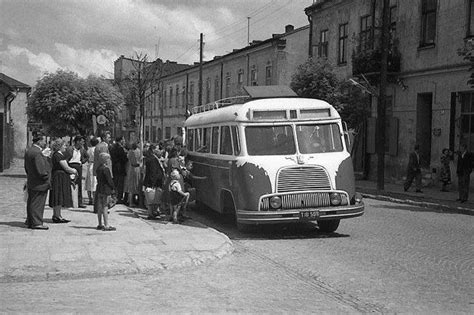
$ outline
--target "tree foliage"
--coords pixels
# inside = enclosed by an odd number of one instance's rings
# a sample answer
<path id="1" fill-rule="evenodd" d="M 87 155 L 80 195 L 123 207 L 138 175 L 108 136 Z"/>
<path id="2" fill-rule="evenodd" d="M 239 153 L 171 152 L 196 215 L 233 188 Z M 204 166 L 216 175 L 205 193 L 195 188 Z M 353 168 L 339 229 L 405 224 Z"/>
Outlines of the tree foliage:
<path id="1" fill-rule="evenodd" d="M 30 118 L 41 123 L 50 136 L 63 136 L 67 135 L 80 134 L 84 135 L 92 133 L 93 127 L 92 119 L 93 115 L 103 115 L 108 119 L 110 124 L 114 122 L 117 114 L 123 105 L 123 98 L 121 94 L 109 81 L 102 77 L 90 76 L 86 79 L 80 78 L 75 72 L 59 70 L 55 73 L 49 73 L 38 80 L 33 92 L 29 99 L 27 111 Z"/>
<path id="2" fill-rule="evenodd" d="M 333 105 L 350 128 L 356 128 L 365 121 L 369 114 L 369 97 L 346 81 L 338 79 L 332 67 L 327 63 L 318 61 L 313 59 L 309 59 L 303 64 L 298 67 L 296 73 L 292 76 L 292 80 L 290 86 L 299 96 L 303 97 L 323 100 Z"/>

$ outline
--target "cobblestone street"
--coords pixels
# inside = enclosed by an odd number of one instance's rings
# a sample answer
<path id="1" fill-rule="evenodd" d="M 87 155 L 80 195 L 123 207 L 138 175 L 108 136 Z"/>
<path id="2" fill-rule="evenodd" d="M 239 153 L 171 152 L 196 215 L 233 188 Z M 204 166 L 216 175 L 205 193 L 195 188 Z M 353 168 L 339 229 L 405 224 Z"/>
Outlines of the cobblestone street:
<path id="1" fill-rule="evenodd" d="M 474 309 L 472 290 L 473 253 L 473 218 L 467 215 L 411 211 L 414 207 L 381 201 L 367 200 L 366 215 L 357 219 L 343 221 L 336 234 L 320 234 L 312 224 L 284 227 L 265 227 L 261 230 L 244 233 L 239 232 L 226 220 L 207 211 L 196 211 L 192 213 L 194 219 L 225 233 L 230 237 L 235 247 L 234 253 L 218 261 L 172 271 L 163 270 L 150 275 L 133 275 L 88 279 L 0 284 L 2 312 L 55 312 L 104 313 L 127 312 L 194 313 L 219 312 L 262 313 L 440 313 L 472 313 Z"/>

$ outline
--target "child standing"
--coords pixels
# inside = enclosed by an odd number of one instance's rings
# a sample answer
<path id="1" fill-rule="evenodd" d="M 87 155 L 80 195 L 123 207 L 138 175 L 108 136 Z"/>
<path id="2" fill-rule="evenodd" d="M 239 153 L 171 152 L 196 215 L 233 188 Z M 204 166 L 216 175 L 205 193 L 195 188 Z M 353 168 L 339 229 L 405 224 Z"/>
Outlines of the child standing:
<path id="1" fill-rule="evenodd" d="M 180 182 L 181 180 L 181 176 L 178 169 L 172 170 L 170 175 L 171 181 L 169 185 L 170 196 L 170 200 L 172 215 L 173 223 L 178 223 L 178 217 L 180 214 L 180 212 L 183 208 L 186 209 L 189 199 L 190 194 L 188 192 L 184 192 L 182 186 Z"/>
<path id="2" fill-rule="evenodd" d="M 111 162 L 110 155 L 107 153 L 100 153 L 99 158 L 99 165 L 96 170 L 97 184 L 97 201 L 95 204 L 98 217 L 98 223 L 97 230 L 110 231 L 114 231 L 117 229 L 114 227 L 109 225 L 108 218 L 108 201 L 111 196 L 115 191 L 115 187 L 112 178 L 109 166 Z M 102 218 L 104 223 L 102 225 Z"/>

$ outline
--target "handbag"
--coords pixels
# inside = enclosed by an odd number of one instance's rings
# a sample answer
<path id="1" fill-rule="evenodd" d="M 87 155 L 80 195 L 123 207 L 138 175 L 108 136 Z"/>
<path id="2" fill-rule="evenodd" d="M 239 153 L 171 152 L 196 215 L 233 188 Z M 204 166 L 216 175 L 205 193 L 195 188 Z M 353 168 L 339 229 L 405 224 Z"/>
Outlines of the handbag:
<path id="1" fill-rule="evenodd" d="M 107 205 L 108 209 L 110 209 L 114 207 L 117 203 L 117 201 L 118 201 L 116 196 L 114 195 L 112 195 L 107 198 Z"/>

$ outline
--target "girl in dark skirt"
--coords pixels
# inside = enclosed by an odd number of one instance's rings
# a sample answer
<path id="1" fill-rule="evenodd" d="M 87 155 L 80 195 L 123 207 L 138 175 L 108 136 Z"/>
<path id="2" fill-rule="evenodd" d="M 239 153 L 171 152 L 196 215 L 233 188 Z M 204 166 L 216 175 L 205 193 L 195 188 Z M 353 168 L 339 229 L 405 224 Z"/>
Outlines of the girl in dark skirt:
<path id="1" fill-rule="evenodd" d="M 63 139 L 55 139 L 52 144 L 52 153 L 51 159 L 52 167 L 52 184 L 49 201 L 49 206 L 53 208 L 53 218 L 52 216 L 53 223 L 67 223 L 71 220 L 64 219 L 61 214 L 62 207 L 69 208 L 73 206 L 71 186 L 71 175 L 77 176 L 77 171 L 73 168 L 69 167 L 66 158 L 63 153 L 66 151 L 66 145 Z"/>

